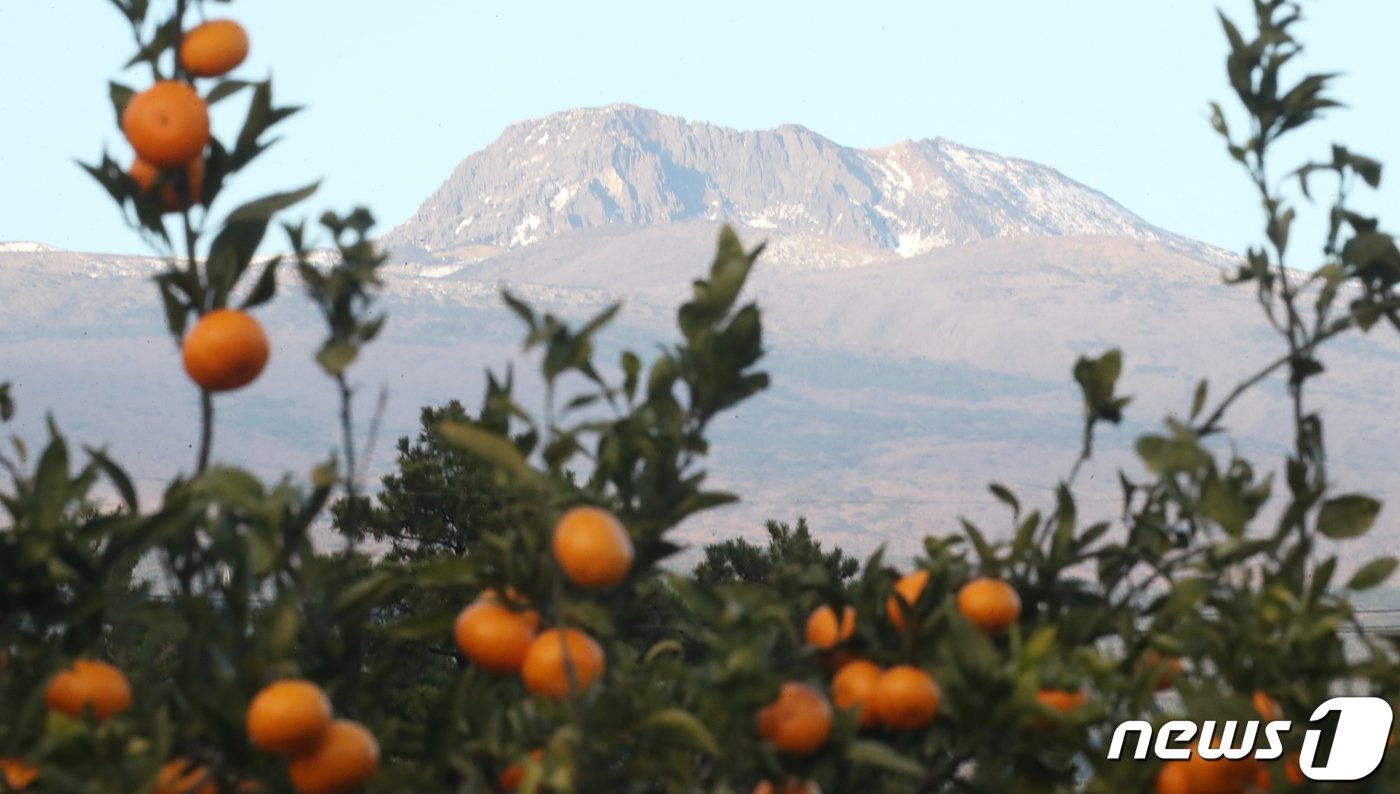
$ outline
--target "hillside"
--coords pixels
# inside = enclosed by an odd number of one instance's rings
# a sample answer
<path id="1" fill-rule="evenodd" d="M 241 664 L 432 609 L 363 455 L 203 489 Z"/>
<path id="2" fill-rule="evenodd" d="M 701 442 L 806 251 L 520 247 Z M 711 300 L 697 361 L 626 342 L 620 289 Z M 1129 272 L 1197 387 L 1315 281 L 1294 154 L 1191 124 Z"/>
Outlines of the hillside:
<path id="1" fill-rule="evenodd" d="M 497 143 L 467 158 L 413 217 L 384 237 L 397 254 L 386 279 L 390 323 L 355 371 L 363 428 L 381 385 L 390 396 L 372 472 L 388 469 L 393 438 L 415 431 L 419 407 L 456 397 L 478 405 L 487 368 L 515 367 L 525 403 L 539 405 L 539 388 L 519 362 L 520 328 L 498 301 L 502 284 L 567 317 L 579 318 L 619 298 L 627 307 L 597 354 L 606 371 L 624 344 L 647 356 L 674 331 L 674 310 L 711 258 L 720 223 L 733 221 L 746 245 L 769 242 L 751 285 L 764 314 L 773 388 L 719 423 L 710 471 L 746 500 L 683 530 L 692 541 L 760 533 L 763 519 L 807 516 L 818 533 L 860 552 L 888 543 L 898 554 L 914 553 L 924 533 L 948 531 L 966 514 L 1000 535 L 1008 524 L 985 484 L 1000 481 L 1042 504 L 1078 452 L 1080 404 L 1070 371 L 1076 357 L 1120 346 L 1126 355 L 1122 391 L 1137 396 L 1124 427 L 1106 429 L 1080 483 L 1085 517 L 1113 518 L 1119 505 L 1115 466 L 1133 466 L 1131 439 L 1170 412 L 1184 412 L 1199 378 L 1208 377 L 1217 396 L 1282 352 L 1248 291 L 1221 284 L 1225 253 L 1161 230 L 1047 167 L 932 140 L 869 151 L 848 150 L 800 127 L 744 133 L 614 105 L 514 125 Z M 184 378 L 149 278 L 161 265 L 157 260 L 64 252 L 29 243 L 0 244 L 0 378 L 14 381 L 24 435 L 39 438 L 47 408 L 81 442 L 110 444 L 151 498 L 162 479 L 191 466 L 197 422 L 196 393 Z M 272 363 L 257 385 L 220 399 L 216 457 L 243 463 L 268 478 L 306 469 L 333 449 L 333 388 L 310 363 L 320 328 L 288 270 L 280 299 L 259 313 L 274 338 Z M 1331 347 L 1316 395 L 1327 422 L 1333 474 L 1345 486 L 1396 499 L 1400 427 L 1390 418 L 1400 344 L 1384 327 Z M 1229 426 L 1242 450 L 1277 458 L 1289 441 L 1283 383 L 1270 381 L 1239 405 Z M 1377 532 L 1366 553 L 1394 545 L 1393 533 Z"/>

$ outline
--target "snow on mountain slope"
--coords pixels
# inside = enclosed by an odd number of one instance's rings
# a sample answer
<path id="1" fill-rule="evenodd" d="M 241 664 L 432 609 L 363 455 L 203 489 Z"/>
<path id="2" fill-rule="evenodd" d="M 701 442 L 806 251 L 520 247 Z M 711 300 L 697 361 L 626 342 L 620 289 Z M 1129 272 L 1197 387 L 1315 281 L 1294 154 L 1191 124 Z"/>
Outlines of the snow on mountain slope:
<path id="1" fill-rule="evenodd" d="M 882 258 L 911 257 L 939 248 L 989 239 L 1058 236 L 1109 236 L 1159 242 L 1199 260 L 1224 261 L 1229 255 L 1152 226 L 1102 194 L 1042 165 L 969 148 L 941 138 L 866 150 L 844 147 L 798 125 L 753 132 L 694 122 L 628 105 L 570 111 L 513 125 L 494 143 L 464 160 L 412 218 L 384 238 L 399 255 L 473 261 L 524 248 L 565 232 L 615 225 L 665 225 L 697 220 L 730 222 L 766 233 L 788 247 L 774 252 L 777 262 L 798 265 L 824 259 L 827 266 L 846 267 Z"/>

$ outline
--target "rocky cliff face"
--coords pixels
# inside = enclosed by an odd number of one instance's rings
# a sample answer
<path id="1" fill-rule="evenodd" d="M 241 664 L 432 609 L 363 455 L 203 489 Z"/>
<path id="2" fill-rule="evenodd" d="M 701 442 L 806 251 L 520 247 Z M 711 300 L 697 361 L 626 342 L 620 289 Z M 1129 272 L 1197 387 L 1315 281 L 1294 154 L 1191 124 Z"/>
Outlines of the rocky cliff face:
<path id="1" fill-rule="evenodd" d="M 660 225 L 699 220 L 724 221 L 761 230 L 774 237 L 820 240 L 839 250 L 863 249 L 872 257 L 913 257 L 936 249 L 990 239 L 1069 236 L 1108 236 L 1158 242 L 1198 259 L 1219 259 L 1219 252 L 1154 227 L 1105 196 L 1045 166 L 976 150 L 942 139 L 909 141 L 870 151 L 844 147 L 798 125 L 751 133 L 669 116 L 627 105 L 575 110 L 513 125 L 491 146 L 466 158 L 412 218 L 385 239 L 398 254 L 470 261 L 483 259 L 570 231 L 613 225 Z M 808 244 L 803 252 L 820 259 L 833 253 Z"/>

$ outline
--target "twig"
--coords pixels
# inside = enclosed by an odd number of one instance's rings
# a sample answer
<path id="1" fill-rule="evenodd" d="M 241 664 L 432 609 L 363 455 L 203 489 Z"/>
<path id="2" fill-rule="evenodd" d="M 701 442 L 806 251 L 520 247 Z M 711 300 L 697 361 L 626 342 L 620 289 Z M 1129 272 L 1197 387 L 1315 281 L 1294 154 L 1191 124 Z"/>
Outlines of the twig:
<path id="1" fill-rule="evenodd" d="M 201 434 L 200 445 L 197 462 L 196 476 L 204 473 L 207 469 L 211 453 L 213 430 L 213 406 L 211 393 L 207 390 L 201 388 Z"/>

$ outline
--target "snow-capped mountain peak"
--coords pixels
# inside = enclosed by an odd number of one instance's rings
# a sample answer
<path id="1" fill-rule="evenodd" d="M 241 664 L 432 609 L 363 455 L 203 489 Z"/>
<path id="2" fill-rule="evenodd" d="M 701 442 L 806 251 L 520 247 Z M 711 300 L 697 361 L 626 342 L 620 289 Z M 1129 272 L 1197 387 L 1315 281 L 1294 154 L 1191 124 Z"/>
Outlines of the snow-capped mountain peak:
<path id="1" fill-rule="evenodd" d="M 772 235 L 866 250 L 877 256 L 912 257 L 940 248 L 990 239 L 1092 235 L 1159 241 L 1198 258 L 1217 259 L 1220 253 L 1154 227 L 1105 196 L 1044 165 L 993 154 L 938 138 L 863 150 L 842 146 L 797 124 L 761 131 L 744 131 L 681 119 L 623 103 L 597 108 L 577 109 L 511 125 L 495 143 L 465 159 L 409 220 L 385 239 L 401 256 L 426 253 L 440 258 L 481 259 L 570 231 L 617 224 L 660 225 L 699 221 L 722 221 L 767 231 Z"/>

